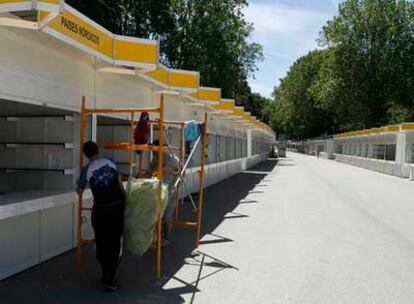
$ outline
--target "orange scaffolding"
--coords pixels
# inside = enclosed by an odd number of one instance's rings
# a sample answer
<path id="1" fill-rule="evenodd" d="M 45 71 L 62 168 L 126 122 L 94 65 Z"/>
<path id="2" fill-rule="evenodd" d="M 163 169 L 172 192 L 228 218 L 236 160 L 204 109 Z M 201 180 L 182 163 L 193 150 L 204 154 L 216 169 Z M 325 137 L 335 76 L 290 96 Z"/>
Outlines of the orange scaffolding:
<path id="1" fill-rule="evenodd" d="M 156 270 L 157 278 L 161 278 L 161 265 L 162 249 L 161 245 L 162 225 L 162 220 L 163 214 L 161 214 L 163 169 L 163 158 L 165 137 L 164 135 L 165 125 L 179 125 L 181 128 L 181 135 L 180 148 L 167 148 L 180 151 L 180 161 L 182 165 L 184 161 L 184 132 L 185 122 L 164 120 L 164 96 L 162 93 L 159 107 L 155 108 L 109 109 L 90 109 L 86 108 L 86 97 L 82 98 L 80 118 L 80 168 L 82 169 L 84 162 L 82 147 L 86 140 L 86 129 L 88 124 L 87 117 L 88 114 L 129 114 L 130 118 L 129 143 L 114 143 L 105 145 L 105 149 L 122 150 L 128 150 L 128 161 L 130 176 L 133 176 L 133 151 L 148 151 L 157 152 L 158 156 L 158 163 L 156 175 L 159 181 L 158 192 L 157 214 L 156 237 L 155 244 L 151 247 L 155 247 L 156 255 Z M 176 196 L 176 216 L 174 225 L 186 228 L 193 228 L 196 230 L 195 239 L 195 246 L 198 248 L 201 231 L 201 225 L 204 191 L 205 171 L 204 173 L 207 138 L 207 113 L 205 113 L 201 137 L 201 167 L 199 173 L 199 194 L 195 222 L 182 222 L 178 220 L 178 216 L 179 210 L 178 206 L 179 192 L 179 187 L 175 188 Z M 153 124 L 157 124 L 159 128 L 159 133 L 158 138 L 159 142 L 159 146 L 149 145 L 137 145 L 133 143 L 133 137 L 135 122 L 135 114 L 144 112 L 153 113 L 159 113 L 159 118 L 150 122 Z M 95 242 L 91 240 L 84 239 L 82 235 L 83 213 L 85 211 L 91 212 L 92 208 L 83 206 L 83 195 L 79 195 L 78 204 L 78 242 L 76 257 L 79 268 L 82 263 L 82 246 Z M 142 159 L 142 154 L 140 160 Z"/>
<path id="2" fill-rule="evenodd" d="M 200 162 L 201 164 L 199 172 L 198 170 L 199 178 L 198 197 L 197 206 L 195 207 L 196 219 L 192 222 L 179 220 L 179 211 L 180 187 L 182 184 L 186 188 L 184 179 L 185 177 L 185 170 L 184 166 L 185 161 L 184 148 L 184 129 L 187 122 L 181 121 L 164 120 L 165 125 L 174 125 L 180 127 L 180 137 L 179 156 L 180 164 L 179 168 L 182 173 L 179 177 L 180 181 L 175 189 L 175 201 L 176 199 L 175 207 L 175 220 L 173 221 L 173 225 L 178 227 L 191 229 L 195 229 L 195 247 L 197 248 L 199 245 L 201 230 L 202 213 L 204 196 L 205 167 L 207 139 L 207 126 L 208 116 L 205 112 L 200 135 L 201 147 L 201 158 Z M 191 192 L 190 194 L 187 188 L 187 194 L 192 201 Z M 171 150 L 171 148 L 168 144 L 166 148 Z M 178 149 L 174 147 L 173 149 Z"/>

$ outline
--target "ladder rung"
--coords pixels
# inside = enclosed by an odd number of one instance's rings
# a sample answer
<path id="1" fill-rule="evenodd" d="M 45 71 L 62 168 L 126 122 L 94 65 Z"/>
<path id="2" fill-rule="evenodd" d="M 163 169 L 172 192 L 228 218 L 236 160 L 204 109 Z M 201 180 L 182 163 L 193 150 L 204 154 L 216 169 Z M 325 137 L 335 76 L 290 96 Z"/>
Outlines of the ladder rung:
<path id="1" fill-rule="evenodd" d="M 176 226 L 186 228 L 193 228 L 197 227 L 197 223 L 195 222 L 187 222 L 175 221 L 173 224 Z"/>
<path id="2" fill-rule="evenodd" d="M 80 241 L 82 245 L 85 244 L 91 244 L 95 242 L 94 238 L 93 240 L 89 240 L 83 239 Z"/>

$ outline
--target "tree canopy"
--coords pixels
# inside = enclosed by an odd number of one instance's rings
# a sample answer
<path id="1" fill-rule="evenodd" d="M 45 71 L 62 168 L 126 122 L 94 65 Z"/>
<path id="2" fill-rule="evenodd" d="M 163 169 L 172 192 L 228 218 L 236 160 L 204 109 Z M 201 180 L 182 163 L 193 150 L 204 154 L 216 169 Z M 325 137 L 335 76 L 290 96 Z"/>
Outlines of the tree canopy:
<path id="1" fill-rule="evenodd" d="M 244 19 L 243 10 L 248 4 L 246 0 L 214 0 L 208 1 L 197 0 L 68 0 L 68 2 L 89 17 L 115 33 L 120 34 L 161 40 L 161 61 L 172 68 L 194 70 L 200 71 L 202 85 L 221 88 L 223 97 L 228 98 L 236 97 L 237 104 L 244 105 L 253 100 L 250 88 L 246 80 L 257 70 L 256 63 L 263 58 L 262 48 L 259 44 L 247 42 L 254 27 Z M 246 108 L 261 116 L 261 112 L 251 105 Z"/>
<path id="2" fill-rule="evenodd" d="M 286 135 L 291 138 L 298 139 L 314 137 L 328 131 L 332 123 L 329 113 L 319 105 L 312 91 L 313 86 L 318 82 L 319 75 L 326 55 L 326 51 L 314 51 L 305 56 L 298 59 L 290 69 L 286 77 L 281 80 L 281 84 L 274 91 L 273 95 L 275 102 L 268 105 L 265 112 L 269 119 L 273 128 L 277 129 L 278 133 Z"/>
<path id="3" fill-rule="evenodd" d="M 414 3 L 406 0 L 347 0 L 339 5 L 338 14 L 322 28 L 319 41 L 322 50 L 312 52 L 297 60 L 279 86 L 274 91 L 275 104 L 270 116 L 271 124 L 280 132 L 291 138 L 308 138 L 338 132 L 379 126 L 390 123 L 397 123 L 414 119 Z"/>

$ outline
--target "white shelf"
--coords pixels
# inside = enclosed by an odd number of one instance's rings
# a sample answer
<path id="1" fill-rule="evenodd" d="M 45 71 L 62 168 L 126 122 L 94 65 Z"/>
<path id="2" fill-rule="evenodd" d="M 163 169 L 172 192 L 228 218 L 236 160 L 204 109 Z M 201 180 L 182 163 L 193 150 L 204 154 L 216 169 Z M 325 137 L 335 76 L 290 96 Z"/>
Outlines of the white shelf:
<path id="1" fill-rule="evenodd" d="M 124 165 L 128 166 L 129 164 L 129 162 L 119 162 L 115 161 L 116 165 Z M 137 167 L 137 163 L 136 162 L 132 162 L 131 167 Z"/>
<path id="2" fill-rule="evenodd" d="M 46 189 L 39 189 L 41 190 L 36 190 L 13 192 L 0 195 L 0 220 L 18 216 L 63 205 L 76 202 L 78 198 L 77 194 L 73 191 Z M 92 199 L 92 195 L 90 190 L 85 190 L 83 199 L 88 200 Z"/>
<path id="3" fill-rule="evenodd" d="M 33 143 L 28 142 L 22 143 L 14 143 L 8 142 L 10 143 L 0 143 L 0 145 L 4 145 L 7 148 L 15 148 L 31 146 L 60 146 L 64 148 L 65 149 L 73 149 L 74 147 L 73 143 L 37 143 L 33 142 Z"/>
<path id="4" fill-rule="evenodd" d="M 64 175 L 72 175 L 74 174 L 74 170 L 72 169 L 54 169 L 34 168 L 10 168 L 4 167 L 6 168 L 0 168 L 0 173 L 2 173 L 2 172 L 7 174 L 21 172 L 43 172 L 48 173 L 46 172 L 53 173 L 61 173 Z"/>
<path id="5" fill-rule="evenodd" d="M 60 116 L 0 116 L 1 118 L 6 120 L 10 122 L 16 122 L 29 119 L 61 119 L 65 121 L 72 122 L 73 120 L 73 116 L 67 115 L 62 115 Z"/>

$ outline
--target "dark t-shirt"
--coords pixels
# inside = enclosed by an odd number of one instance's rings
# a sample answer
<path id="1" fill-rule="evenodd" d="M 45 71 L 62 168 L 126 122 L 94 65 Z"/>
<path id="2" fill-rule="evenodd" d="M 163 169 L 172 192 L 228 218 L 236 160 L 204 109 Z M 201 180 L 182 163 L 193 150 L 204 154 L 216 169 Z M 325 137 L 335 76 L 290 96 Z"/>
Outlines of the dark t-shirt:
<path id="1" fill-rule="evenodd" d="M 81 170 L 78 186 L 84 190 L 88 184 L 94 196 L 94 203 L 97 205 L 106 205 L 122 201 L 124 198 L 124 194 L 119 182 L 119 173 L 114 162 L 110 159 L 101 157 L 92 161 Z"/>

